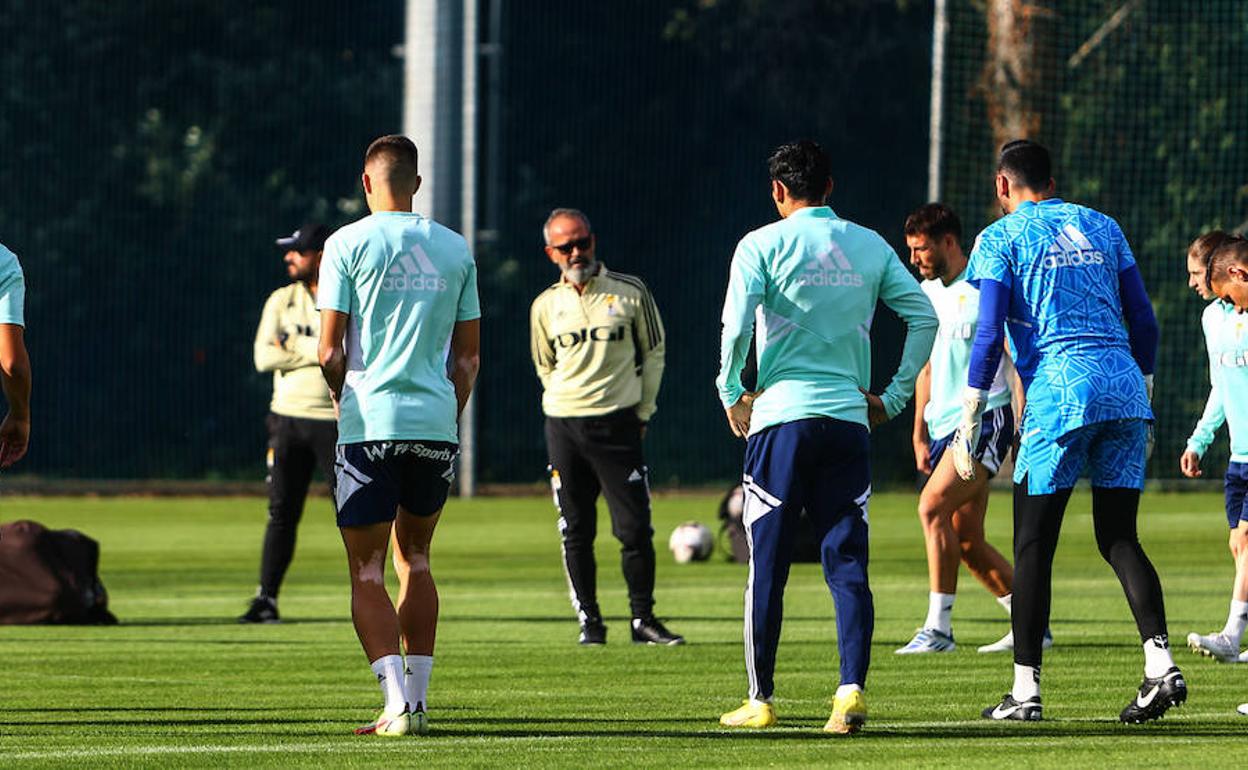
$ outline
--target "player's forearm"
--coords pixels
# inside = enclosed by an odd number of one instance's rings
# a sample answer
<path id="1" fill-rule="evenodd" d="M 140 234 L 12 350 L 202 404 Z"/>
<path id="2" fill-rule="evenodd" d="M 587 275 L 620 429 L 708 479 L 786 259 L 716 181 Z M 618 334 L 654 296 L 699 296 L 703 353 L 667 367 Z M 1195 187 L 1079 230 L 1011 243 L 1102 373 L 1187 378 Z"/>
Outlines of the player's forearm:
<path id="1" fill-rule="evenodd" d="M 10 417 L 17 420 L 30 421 L 30 400 L 32 377 L 29 359 L 24 345 L 19 345 L 17 349 L 9 352 L 0 363 L 0 383 L 7 401 Z"/>
<path id="2" fill-rule="evenodd" d="M 917 320 L 909 324 L 898 370 L 892 380 L 880 397 L 884 404 L 887 415 L 891 419 L 899 414 L 913 394 L 918 374 L 929 358 L 936 334 L 937 326 L 934 319 L 930 323 L 925 320 Z"/>
<path id="3" fill-rule="evenodd" d="M 455 390 L 457 402 L 457 415 L 462 413 L 475 385 L 475 381 L 478 375 L 480 366 L 480 355 L 474 352 L 457 356 L 452 359 L 449 375 Z"/>
<path id="4" fill-rule="evenodd" d="M 727 409 L 738 402 L 745 391 L 740 379 L 746 356 L 748 355 L 751 331 L 747 334 L 739 332 L 734 334 L 725 329 L 721 345 L 721 368 L 716 380 L 717 390 L 722 404 Z"/>
<path id="5" fill-rule="evenodd" d="M 928 441 L 928 433 L 924 415 L 926 406 L 930 399 L 930 363 L 922 368 L 918 376 L 915 387 L 915 409 L 913 431 L 913 441 Z"/>
<path id="6" fill-rule="evenodd" d="M 322 344 L 319 349 L 319 363 L 327 384 L 335 401 L 340 399 L 345 380 L 346 368 L 346 362 L 345 353 L 341 347 L 333 346 L 333 347 Z"/>
<path id="7" fill-rule="evenodd" d="M 450 342 L 450 359 L 448 363 L 448 375 L 453 384 L 457 400 L 457 415 L 462 412 L 472 392 L 480 365 L 480 318 L 456 322 Z"/>
<path id="8" fill-rule="evenodd" d="M 1226 420 L 1220 392 L 1218 387 L 1212 387 L 1203 412 L 1186 444 L 1186 448 L 1202 457 L 1214 440 L 1216 432 Z"/>
<path id="9" fill-rule="evenodd" d="M 1004 352 L 1004 323 L 1009 300 L 1009 290 L 1003 283 L 989 279 L 982 279 L 980 283 L 979 306 L 979 317 L 975 340 L 972 347 L 968 375 L 968 387 L 985 391 L 990 389 L 995 378 Z"/>

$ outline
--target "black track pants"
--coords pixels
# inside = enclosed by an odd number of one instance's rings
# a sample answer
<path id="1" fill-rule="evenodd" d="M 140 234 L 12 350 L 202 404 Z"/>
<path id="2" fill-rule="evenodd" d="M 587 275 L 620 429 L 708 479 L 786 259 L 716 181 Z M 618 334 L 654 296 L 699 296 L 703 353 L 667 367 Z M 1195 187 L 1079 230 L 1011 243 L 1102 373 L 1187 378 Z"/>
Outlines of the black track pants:
<path id="1" fill-rule="evenodd" d="M 297 530 L 314 469 L 319 467 L 322 474 L 332 487 L 334 479 L 334 456 L 337 433 L 335 421 L 296 418 L 270 413 L 266 421 L 269 431 L 269 474 L 267 480 L 269 496 L 269 515 L 264 538 L 260 574 L 260 589 L 262 594 L 276 599 L 285 574 L 293 557 Z"/>
<path id="2" fill-rule="evenodd" d="M 593 549 L 597 528 L 596 500 L 601 492 L 606 499 L 614 535 L 621 544 L 621 564 L 629 595 L 630 610 L 634 617 L 650 617 L 654 603 L 655 559 L 647 471 L 641 445 L 641 423 L 631 409 L 599 417 L 567 418 L 547 417 L 545 428 L 552 488 L 559 513 L 558 524 L 563 546 L 563 556 L 575 609 L 581 621 L 601 618 L 596 591 L 596 566 Z"/>

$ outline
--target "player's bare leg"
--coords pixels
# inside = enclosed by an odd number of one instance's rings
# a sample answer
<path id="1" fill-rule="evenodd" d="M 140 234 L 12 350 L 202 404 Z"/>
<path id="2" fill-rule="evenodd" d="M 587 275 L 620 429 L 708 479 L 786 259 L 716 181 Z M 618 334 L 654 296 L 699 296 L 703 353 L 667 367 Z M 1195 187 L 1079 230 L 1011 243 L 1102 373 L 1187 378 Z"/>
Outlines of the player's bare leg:
<path id="1" fill-rule="evenodd" d="M 340 528 L 347 552 L 351 585 L 351 607 L 353 624 L 361 644 L 381 687 L 385 703 L 381 714 L 375 722 L 357 730 L 357 734 L 402 735 L 407 733 L 410 725 L 405 693 L 403 660 L 399 652 L 399 619 L 385 585 L 385 560 L 392 527 L 391 521 L 377 524 Z"/>
<path id="2" fill-rule="evenodd" d="M 397 607 L 399 630 L 407 655 L 433 655 L 439 606 L 437 589 L 430 568 L 430 545 L 441 511 L 426 517 L 415 516 L 400 508 L 400 513 L 395 521 L 392 538 L 394 566 L 399 579 L 400 589 Z"/>
<path id="3" fill-rule="evenodd" d="M 998 598 L 1010 595 L 1013 572 L 1005 558 L 984 540 L 983 521 L 987 506 L 989 473 L 981 463 L 976 462 L 976 475 L 972 481 L 963 480 L 955 470 L 951 453 L 946 452 L 934 470 L 920 497 L 918 513 L 924 532 L 929 578 L 929 613 L 923 627 L 909 644 L 898 650 L 899 654 L 945 651 L 954 648 L 949 618 L 956 589 L 959 562 L 965 561 L 975 577 Z"/>
<path id="4" fill-rule="evenodd" d="M 961 559 L 960 538 L 953 526 L 953 513 L 982 495 L 986 500 L 988 474 L 983 465 L 976 462 L 976 478 L 971 481 L 962 480 L 953 467 L 952 453 L 946 452 L 931 475 L 920 497 L 918 515 L 924 531 L 929 577 L 929 591 L 947 594 L 956 594 L 958 566 Z"/>
<path id="5" fill-rule="evenodd" d="M 1013 569 L 1007 559 L 994 547 L 986 541 L 984 526 L 988 500 L 988 490 L 986 484 L 978 496 L 955 511 L 952 518 L 953 529 L 958 534 L 961 559 L 971 573 L 994 597 L 1001 598 L 1011 593 L 1013 584 Z"/>
<path id="6" fill-rule="evenodd" d="M 1227 622 L 1222 630 L 1205 635 L 1190 632 L 1187 638 L 1188 646 L 1194 651 L 1222 662 L 1248 662 L 1248 653 L 1240 655 L 1240 646 L 1245 628 L 1248 624 L 1248 521 L 1240 521 L 1239 526 L 1229 532 L 1228 546 L 1236 567 L 1236 571 Z"/>
<path id="7" fill-rule="evenodd" d="M 412 715 L 412 731 L 420 733 L 427 732 L 426 708 L 428 684 L 432 667 L 439 607 L 437 588 L 430 567 L 430 545 L 441 511 L 426 517 L 416 516 L 401 508 L 392 533 L 393 561 L 401 585 L 397 610 L 400 633 L 406 653 L 405 690 Z"/>
<path id="8" fill-rule="evenodd" d="M 366 656 L 372 661 L 383 656 L 399 654 L 399 626 L 398 617 L 385 585 L 385 569 L 386 555 L 392 526 L 389 521 L 371 525 L 340 528 L 347 552 L 351 584 L 351 602 L 352 620 Z"/>

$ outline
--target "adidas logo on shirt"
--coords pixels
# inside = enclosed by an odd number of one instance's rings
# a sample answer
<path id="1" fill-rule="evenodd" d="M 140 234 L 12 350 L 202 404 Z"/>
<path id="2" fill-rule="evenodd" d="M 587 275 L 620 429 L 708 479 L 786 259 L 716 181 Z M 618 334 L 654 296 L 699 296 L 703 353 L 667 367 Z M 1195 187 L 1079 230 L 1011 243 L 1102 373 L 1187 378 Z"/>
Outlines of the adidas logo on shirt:
<path id="1" fill-rule="evenodd" d="M 446 279 L 441 277 L 426 253 L 419 245 L 414 245 L 407 251 L 399 255 L 398 259 L 389 269 L 380 287 L 384 291 L 445 291 L 448 287 Z"/>
<path id="2" fill-rule="evenodd" d="M 863 276 L 853 271 L 852 265 L 837 243 L 832 242 L 830 251 L 818 253 L 804 265 L 805 272 L 798 275 L 797 284 L 803 286 L 832 286 L 861 287 L 863 283 Z"/>
<path id="3" fill-rule="evenodd" d="M 1058 235 L 1056 240 L 1048 249 L 1044 263 L 1048 268 L 1077 267 L 1103 264 L 1105 260 L 1103 254 L 1077 229 L 1073 225 L 1067 224 Z"/>

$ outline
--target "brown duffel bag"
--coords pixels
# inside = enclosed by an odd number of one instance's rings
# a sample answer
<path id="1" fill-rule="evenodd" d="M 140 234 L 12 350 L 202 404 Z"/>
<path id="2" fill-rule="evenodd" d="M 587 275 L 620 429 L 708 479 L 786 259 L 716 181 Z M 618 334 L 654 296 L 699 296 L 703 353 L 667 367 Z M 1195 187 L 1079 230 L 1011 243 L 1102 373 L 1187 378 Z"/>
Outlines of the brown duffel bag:
<path id="1" fill-rule="evenodd" d="M 0 624 L 113 624 L 118 622 L 107 608 L 107 594 L 98 576 L 99 547 L 96 541 L 75 530 L 51 530 L 36 522 L 23 520 L 0 525 Z"/>

